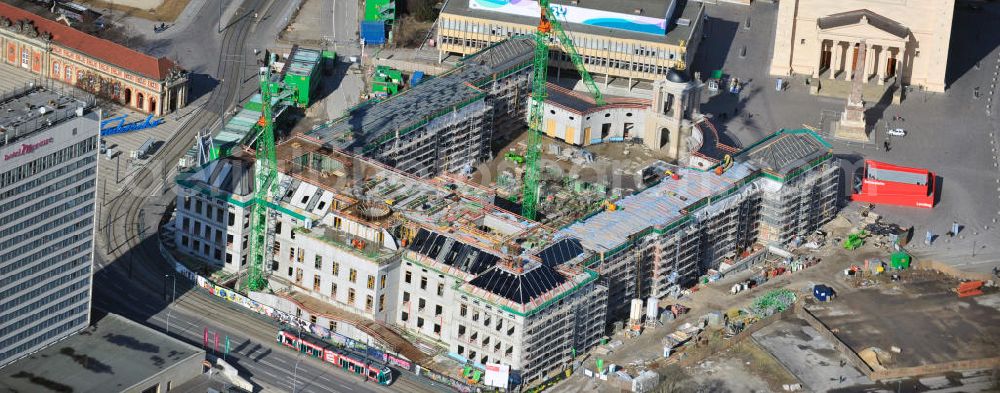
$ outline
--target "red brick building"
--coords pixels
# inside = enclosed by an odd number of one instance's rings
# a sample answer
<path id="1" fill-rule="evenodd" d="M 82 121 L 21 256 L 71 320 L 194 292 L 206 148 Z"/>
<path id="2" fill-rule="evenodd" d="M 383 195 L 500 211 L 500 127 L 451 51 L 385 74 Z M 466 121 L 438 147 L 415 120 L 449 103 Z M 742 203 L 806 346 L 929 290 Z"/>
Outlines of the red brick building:
<path id="1" fill-rule="evenodd" d="M 63 82 L 146 113 L 161 115 L 173 112 L 187 104 L 188 88 L 188 74 L 169 59 L 153 57 L 112 42 L 82 32 L 59 22 L 53 21 L 4 3 L 0 3 L 0 47 L 3 62 L 28 70 L 43 77 Z"/>

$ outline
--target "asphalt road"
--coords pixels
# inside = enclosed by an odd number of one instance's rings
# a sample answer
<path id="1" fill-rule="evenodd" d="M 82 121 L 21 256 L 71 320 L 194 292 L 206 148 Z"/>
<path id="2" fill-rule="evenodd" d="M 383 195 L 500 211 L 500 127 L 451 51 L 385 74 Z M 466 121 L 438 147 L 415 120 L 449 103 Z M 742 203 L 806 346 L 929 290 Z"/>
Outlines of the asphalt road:
<path id="1" fill-rule="evenodd" d="M 122 192 L 107 200 L 102 200 L 95 260 L 94 299 L 95 314 L 106 312 L 116 313 L 168 332 L 177 338 L 201 347 L 205 329 L 230 339 L 232 347 L 226 359 L 240 370 L 240 375 L 248 378 L 262 391 L 333 392 L 356 391 L 439 391 L 405 375 L 388 388 L 362 381 L 360 377 L 314 359 L 305 357 L 278 345 L 274 338 L 279 327 L 276 322 L 232 305 L 197 288 L 180 276 L 174 279 L 172 268 L 158 251 L 157 226 L 175 197 L 172 180 L 177 161 L 191 145 L 196 131 L 213 127 L 223 113 L 237 101 L 247 68 L 255 67 L 247 43 L 263 42 L 274 36 L 273 27 L 281 24 L 276 16 L 283 13 L 290 4 L 282 1 L 244 0 L 232 21 L 220 35 L 215 72 L 210 77 L 219 83 L 210 91 L 206 104 L 187 117 L 185 125 L 159 149 L 154 158 L 121 186 Z M 274 21 L 268 26 L 259 26 L 250 15 L 261 8 L 262 19 Z M 166 301 L 167 287 L 172 298 L 173 302 Z M 192 37 L 209 43 L 211 39 Z"/>

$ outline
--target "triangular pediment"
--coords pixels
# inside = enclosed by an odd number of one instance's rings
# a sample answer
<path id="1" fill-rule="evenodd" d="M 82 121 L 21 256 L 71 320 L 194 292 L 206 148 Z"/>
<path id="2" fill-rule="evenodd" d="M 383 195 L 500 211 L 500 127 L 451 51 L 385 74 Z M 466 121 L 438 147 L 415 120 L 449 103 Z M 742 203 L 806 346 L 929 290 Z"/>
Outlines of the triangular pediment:
<path id="1" fill-rule="evenodd" d="M 821 30 L 824 33 L 834 35 L 849 37 L 860 40 L 861 39 L 891 41 L 898 41 L 902 38 L 893 35 L 868 24 L 860 24 L 849 25 L 828 29 Z"/>
<path id="2" fill-rule="evenodd" d="M 817 19 L 817 24 L 822 33 L 841 35 L 862 38 L 897 41 L 908 37 L 910 33 L 909 29 L 903 25 L 891 19 L 866 9 L 860 9 L 831 15 Z"/>

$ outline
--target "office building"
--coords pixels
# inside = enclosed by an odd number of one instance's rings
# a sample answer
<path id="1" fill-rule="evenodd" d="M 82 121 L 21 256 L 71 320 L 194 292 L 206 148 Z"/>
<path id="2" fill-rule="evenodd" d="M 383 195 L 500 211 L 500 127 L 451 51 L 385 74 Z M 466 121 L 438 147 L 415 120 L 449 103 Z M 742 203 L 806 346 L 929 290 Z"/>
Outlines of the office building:
<path id="1" fill-rule="evenodd" d="M 0 198 L 0 365 L 10 362 L 87 327 L 90 313 L 94 236 L 95 196 L 98 152 L 99 116 L 92 97 L 77 98 L 48 88 L 29 86 L 0 95 Z"/>

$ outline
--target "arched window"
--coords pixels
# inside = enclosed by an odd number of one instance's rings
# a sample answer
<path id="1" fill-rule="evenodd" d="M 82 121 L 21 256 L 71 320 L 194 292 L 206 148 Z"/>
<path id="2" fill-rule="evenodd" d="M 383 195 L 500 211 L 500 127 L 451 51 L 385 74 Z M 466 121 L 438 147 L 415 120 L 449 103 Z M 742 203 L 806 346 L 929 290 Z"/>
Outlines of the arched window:
<path id="1" fill-rule="evenodd" d="M 131 105 L 132 101 L 132 91 L 129 87 L 124 90 L 123 103 L 126 105 Z"/>
<path id="2" fill-rule="evenodd" d="M 136 107 L 140 109 L 144 109 L 145 108 L 144 103 L 144 96 L 141 92 L 137 94 Z"/>
<path id="3" fill-rule="evenodd" d="M 669 130 L 666 128 L 661 128 L 661 134 L 659 146 L 661 148 L 665 147 L 669 142 Z"/>
<path id="4" fill-rule="evenodd" d="M 149 112 L 154 113 L 156 113 L 156 108 L 157 102 L 155 97 L 150 97 L 149 102 L 150 100 L 150 105 Z"/>

